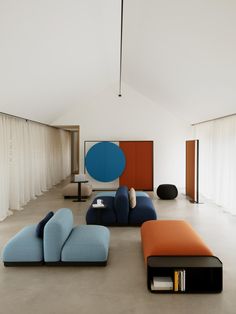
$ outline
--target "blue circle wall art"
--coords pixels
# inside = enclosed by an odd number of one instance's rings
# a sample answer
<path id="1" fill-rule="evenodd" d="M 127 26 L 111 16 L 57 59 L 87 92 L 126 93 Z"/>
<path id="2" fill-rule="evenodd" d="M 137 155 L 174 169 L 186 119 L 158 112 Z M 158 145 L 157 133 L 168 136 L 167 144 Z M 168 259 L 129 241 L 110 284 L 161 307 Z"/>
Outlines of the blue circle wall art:
<path id="1" fill-rule="evenodd" d="M 123 172 L 125 168 L 126 162 L 125 156 L 121 148 L 117 145 L 111 142 L 99 142 L 90 148 L 86 155 L 85 160 L 85 165 L 88 172 L 91 177 L 98 181 L 103 182 L 110 182 L 118 178 Z"/>

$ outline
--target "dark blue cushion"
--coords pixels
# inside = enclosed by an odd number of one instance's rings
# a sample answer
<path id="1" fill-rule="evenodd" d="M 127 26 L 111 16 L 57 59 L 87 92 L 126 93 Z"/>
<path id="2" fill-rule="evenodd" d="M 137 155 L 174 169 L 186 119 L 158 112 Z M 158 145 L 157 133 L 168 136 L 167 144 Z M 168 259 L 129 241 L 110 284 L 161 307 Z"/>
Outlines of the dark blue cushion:
<path id="1" fill-rule="evenodd" d="M 128 189 L 126 186 L 123 186 L 119 187 L 116 193 L 114 201 L 114 208 L 116 213 L 117 219 L 117 223 L 120 225 L 128 225 L 129 206 L 129 198 Z"/>
<path id="2" fill-rule="evenodd" d="M 114 210 L 114 197 L 110 196 L 102 196 L 104 197 L 99 196 L 101 197 L 96 197 L 88 210 L 86 216 L 86 220 L 87 224 L 91 224 L 110 225 L 116 225 L 117 222 L 116 217 Z M 92 204 L 97 203 L 97 199 L 101 199 L 106 207 L 101 209 L 92 207 Z"/>
<path id="3" fill-rule="evenodd" d="M 142 196 L 140 196 L 136 198 L 136 207 L 132 209 L 130 209 L 129 214 L 129 224 L 132 225 L 142 225 L 145 221 L 152 220 L 156 220 L 157 218 L 156 211 L 153 204 L 152 200 L 148 197 Z"/>
<path id="4" fill-rule="evenodd" d="M 53 217 L 54 213 L 52 211 L 48 213 L 38 224 L 36 228 L 36 236 L 40 238 L 43 238 L 44 230 L 44 228 L 47 222 Z"/>

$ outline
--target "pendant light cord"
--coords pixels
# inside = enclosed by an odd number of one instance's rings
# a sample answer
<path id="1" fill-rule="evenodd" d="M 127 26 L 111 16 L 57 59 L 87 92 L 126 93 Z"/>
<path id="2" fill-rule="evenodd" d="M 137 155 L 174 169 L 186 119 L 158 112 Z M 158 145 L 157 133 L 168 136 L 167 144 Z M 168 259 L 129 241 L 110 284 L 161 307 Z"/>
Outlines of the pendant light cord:
<path id="1" fill-rule="evenodd" d="M 121 87 L 122 73 L 122 60 L 123 44 L 123 0 L 121 0 L 121 21 L 120 38 L 120 65 L 119 86 L 119 95 L 117 96 L 121 97 L 122 95 L 121 89 L 122 85 Z"/>

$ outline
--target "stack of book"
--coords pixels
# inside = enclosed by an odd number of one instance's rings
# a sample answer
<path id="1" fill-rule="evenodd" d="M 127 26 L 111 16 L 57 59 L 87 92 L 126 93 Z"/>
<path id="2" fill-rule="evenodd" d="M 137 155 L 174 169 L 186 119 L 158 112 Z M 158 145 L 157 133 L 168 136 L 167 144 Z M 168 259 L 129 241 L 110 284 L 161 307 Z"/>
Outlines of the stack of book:
<path id="1" fill-rule="evenodd" d="M 92 204 L 92 207 L 95 208 L 102 208 L 106 206 L 103 204 L 103 200 L 99 199 L 97 199 L 97 203 Z"/>
<path id="2" fill-rule="evenodd" d="M 95 203 L 91 205 L 93 206 L 91 207 L 96 208 L 102 208 L 106 206 L 103 204 L 99 204 Z"/>
<path id="3" fill-rule="evenodd" d="M 185 291 L 186 287 L 185 288 L 186 274 L 185 270 L 177 270 L 175 271 L 174 272 L 174 291 L 176 292 L 181 291 Z"/>
<path id="4" fill-rule="evenodd" d="M 173 281 L 171 277 L 153 277 L 153 280 L 151 284 L 151 290 L 156 291 L 164 291 L 173 290 Z"/>

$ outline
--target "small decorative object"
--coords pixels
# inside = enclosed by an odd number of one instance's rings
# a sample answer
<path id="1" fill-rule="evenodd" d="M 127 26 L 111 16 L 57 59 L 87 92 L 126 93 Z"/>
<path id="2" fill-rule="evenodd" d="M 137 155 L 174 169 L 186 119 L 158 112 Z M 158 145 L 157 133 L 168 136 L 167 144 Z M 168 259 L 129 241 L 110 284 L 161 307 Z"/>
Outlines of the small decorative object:
<path id="1" fill-rule="evenodd" d="M 97 199 L 97 203 L 92 204 L 92 207 L 97 208 L 101 208 L 106 206 L 103 204 L 103 200 L 101 199 Z"/>
<path id="2" fill-rule="evenodd" d="M 136 192 L 134 188 L 131 188 L 129 192 L 129 198 L 130 206 L 131 208 L 135 208 L 136 206 Z"/>
<path id="3" fill-rule="evenodd" d="M 102 200 L 101 199 L 97 199 L 97 204 L 100 205 L 102 204 Z"/>
<path id="4" fill-rule="evenodd" d="M 74 177 L 74 182 L 76 182 L 85 181 L 86 179 L 85 174 L 75 174 Z"/>
<path id="5" fill-rule="evenodd" d="M 178 194 L 178 191 L 175 185 L 169 184 L 163 184 L 159 185 L 156 192 L 158 197 L 161 199 L 166 200 L 171 200 L 176 198 Z"/>

